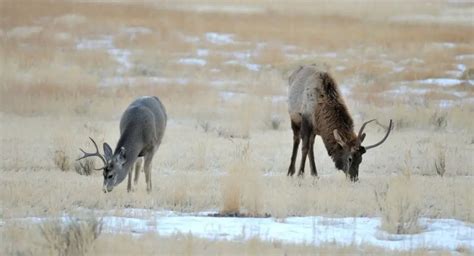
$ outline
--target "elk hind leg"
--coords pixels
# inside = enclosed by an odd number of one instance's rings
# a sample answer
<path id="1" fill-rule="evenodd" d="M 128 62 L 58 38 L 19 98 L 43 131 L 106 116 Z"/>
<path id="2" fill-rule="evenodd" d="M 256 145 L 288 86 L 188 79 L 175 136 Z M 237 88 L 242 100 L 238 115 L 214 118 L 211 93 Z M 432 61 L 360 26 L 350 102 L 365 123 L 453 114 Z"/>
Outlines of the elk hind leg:
<path id="1" fill-rule="evenodd" d="M 315 136 L 317 136 L 313 133 L 312 133 L 309 140 L 309 158 L 311 171 L 311 175 L 317 177 L 317 171 L 314 158 L 314 148 Z"/>
<path id="2" fill-rule="evenodd" d="M 304 175 L 304 171 L 306 159 L 309 150 L 310 138 L 312 131 L 310 122 L 305 118 L 302 119 L 302 120 L 300 132 L 301 133 L 302 145 L 302 154 L 300 168 L 298 174 L 298 176 L 302 176 Z"/>
<path id="3" fill-rule="evenodd" d="M 298 151 L 298 149 L 300 142 L 300 125 L 292 121 L 291 122 L 291 127 L 293 131 L 293 147 L 290 165 L 288 169 L 288 171 L 287 175 L 289 176 L 293 176 L 295 172 L 295 163 Z"/>

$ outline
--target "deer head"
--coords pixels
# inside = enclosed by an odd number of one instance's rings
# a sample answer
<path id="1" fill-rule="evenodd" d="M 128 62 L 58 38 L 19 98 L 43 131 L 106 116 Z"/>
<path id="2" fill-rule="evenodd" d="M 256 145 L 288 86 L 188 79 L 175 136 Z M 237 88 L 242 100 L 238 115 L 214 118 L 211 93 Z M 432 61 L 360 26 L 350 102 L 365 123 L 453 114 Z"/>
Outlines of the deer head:
<path id="1" fill-rule="evenodd" d="M 77 161 L 88 157 L 95 156 L 101 159 L 104 165 L 104 166 L 94 170 L 103 170 L 104 181 L 103 186 L 103 192 L 111 192 L 115 186 L 124 180 L 126 176 L 126 172 L 123 171 L 126 161 L 125 148 L 121 147 L 114 155 L 110 146 L 106 143 L 103 144 L 104 155 L 100 154 L 98 147 L 95 141 L 91 137 L 90 139 L 95 147 L 96 152 L 92 153 L 88 153 L 81 149 L 80 150 L 84 155 L 76 160 Z"/>
<path id="2" fill-rule="evenodd" d="M 375 119 L 364 122 L 361 127 L 357 136 L 349 140 L 347 140 L 340 135 L 337 129 L 334 129 L 333 132 L 334 137 L 339 146 L 339 150 L 334 154 L 334 161 L 337 168 L 343 171 L 346 175 L 350 176 L 351 181 L 357 181 L 358 179 L 359 166 L 362 161 L 362 155 L 366 153 L 370 149 L 374 148 L 382 144 L 386 140 L 390 133 L 392 129 L 392 121 L 391 119 L 386 133 L 382 140 L 372 145 L 368 146 L 362 146 L 362 142 L 364 141 L 366 134 L 363 132 L 366 125 L 371 122 L 375 121 Z"/>

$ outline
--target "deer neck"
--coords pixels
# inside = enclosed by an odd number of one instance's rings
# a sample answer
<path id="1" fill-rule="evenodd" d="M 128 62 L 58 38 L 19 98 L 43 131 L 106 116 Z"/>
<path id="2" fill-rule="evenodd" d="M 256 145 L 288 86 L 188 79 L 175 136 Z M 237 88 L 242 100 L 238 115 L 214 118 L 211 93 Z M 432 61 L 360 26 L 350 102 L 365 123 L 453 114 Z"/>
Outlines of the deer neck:
<path id="1" fill-rule="evenodd" d="M 127 175 L 130 169 L 136 161 L 142 149 L 142 144 L 141 140 L 135 139 L 140 137 L 136 136 L 137 131 L 133 129 L 128 130 L 130 131 L 125 130 L 122 134 L 117 144 L 114 154 L 116 154 L 123 146 L 125 149 L 125 157 L 126 159 L 123 170 L 123 175 Z"/>

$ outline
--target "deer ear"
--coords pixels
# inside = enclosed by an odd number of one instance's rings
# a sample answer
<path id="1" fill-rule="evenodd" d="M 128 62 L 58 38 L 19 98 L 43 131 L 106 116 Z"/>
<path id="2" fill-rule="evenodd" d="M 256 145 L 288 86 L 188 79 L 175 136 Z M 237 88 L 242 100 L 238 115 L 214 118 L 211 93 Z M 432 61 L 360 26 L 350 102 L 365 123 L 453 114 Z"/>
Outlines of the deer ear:
<path id="1" fill-rule="evenodd" d="M 342 139 L 337 130 L 338 129 L 334 129 L 333 132 L 334 138 L 335 136 L 336 141 L 340 146 L 344 148 L 345 146 L 346 148 L 346 144 Z"/>
<path id="2" fill-rule="evenodd" d="M 366 134 L 364 133 L 359 137 L 360 143 L 361 145 L 364 140 L 366 136 Z"/>
<path id="3" fill-rule="evenodd" d="M 120 148 L 119 157 L 120 159 L 125 162 L 126 157 L 125 156 L 125 148 L 123 147 Z"/>
<path id="4" fill-rule="evenodd" d="M 106 160 L 108 161 L 112 159 L 113 153 L 113 152 L 110 146 L 106 143 L 103 144 L 104 155 Z"/>

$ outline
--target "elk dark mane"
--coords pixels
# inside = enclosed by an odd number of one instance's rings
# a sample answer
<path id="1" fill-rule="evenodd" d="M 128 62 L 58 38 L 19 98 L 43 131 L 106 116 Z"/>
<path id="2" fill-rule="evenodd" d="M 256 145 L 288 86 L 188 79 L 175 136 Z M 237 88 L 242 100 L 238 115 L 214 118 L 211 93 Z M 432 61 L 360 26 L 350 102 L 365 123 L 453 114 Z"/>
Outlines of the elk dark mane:
<path id="1" fill-rule="evenodd" d="M 331 76 L 326 73 L 319 73 L 322 82 L 324 93 L 323 97 L 315 114 L 316 121 L 319 125 L 319 131 L 329 155 L 334 159 L 335 155 L 339 148 L 340 148 L 333 135 L 333 131 L 337 129 L 339 133 L 345 140 L 349 141 L 355 138 L 354 127 L 353 121 L 346 106 L 342 97 L 341 96 L 337 85 Z"/>

